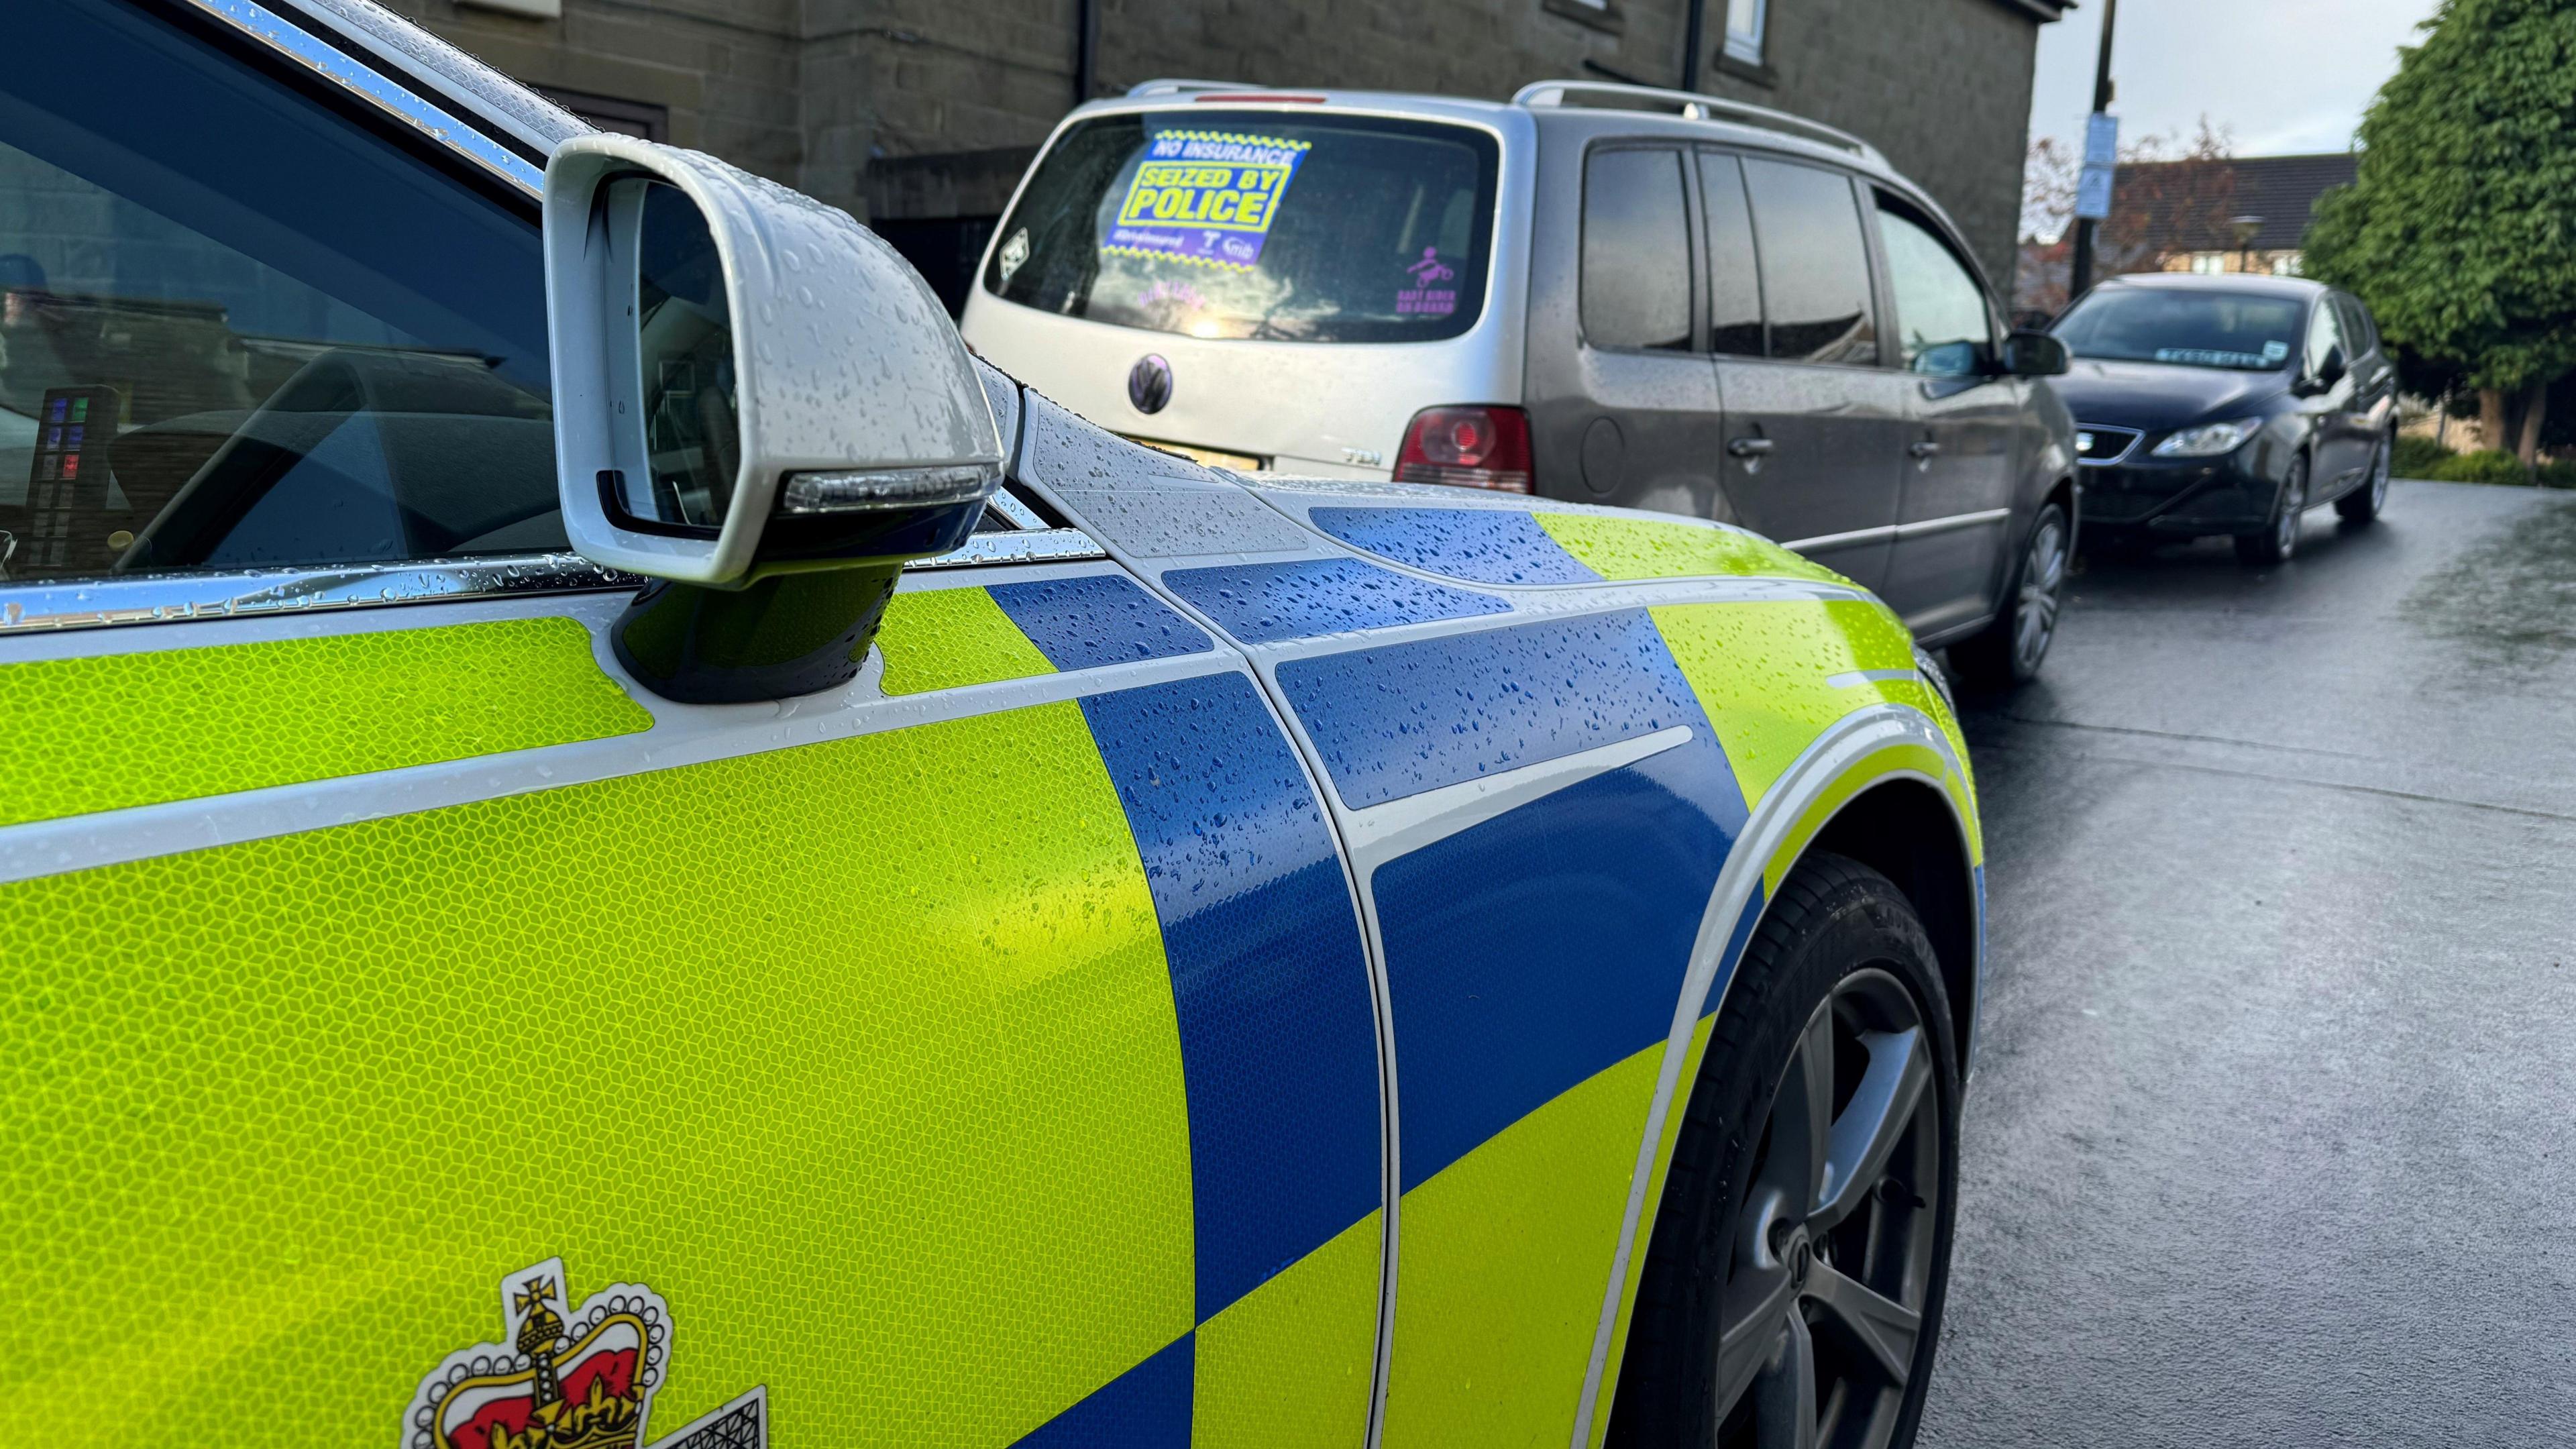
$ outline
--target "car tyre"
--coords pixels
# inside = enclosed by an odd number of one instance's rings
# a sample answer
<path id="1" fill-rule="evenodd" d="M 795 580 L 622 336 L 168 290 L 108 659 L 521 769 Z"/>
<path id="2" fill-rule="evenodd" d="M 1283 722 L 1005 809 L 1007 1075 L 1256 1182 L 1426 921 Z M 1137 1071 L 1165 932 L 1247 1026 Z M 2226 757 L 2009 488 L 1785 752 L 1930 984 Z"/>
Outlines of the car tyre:
<path id="1" fill-rule="evenodd" d="M 1745 1449 L 1772 1443 L 1900 1449 L 1914 1441 L 1937 1344 L 1953 1233 L 1960 1085 L 1950 1009 L 1931 943 L 1913 906 L 1885 875 L 1844 857 L 1820 853 L 1801 863 L 1772 900 L 1727 989 L 1678 1138 L 1640 1284 L 1606 1442 L 1621 1449 Z"/>
<path id="2" fill-rule="evenodd" d="M 2335 507 L 2340 518 L 2355 524 L 2369 524 L 2383 513 L 2390 485 L 2393 466 L 2394 434 L 2382 436 L 2375 449 L 2367 483 L 2336 500 Z"/>
<path id="3" fill-rule="evenodd" d="M 1951 662 L 1969 683 L 1983 689 L 2005 689 L 2035 679 L 2054 638 L 2071 563 L 2071 530 L 2065 510 L 2053 501 L 2043 506 L 2033 523 L 2004 595 L 2005 605 L 1986 629 L 1950 648 Z"/>
<path id="4" fill-rule="evenodd" d="M 2272 510 L 2261 530 L 2234 536 L 2234 546 L 2240 562 L 2255 567 L 2278 565 L 2294 557 L 2298 546 L 2300 528 L 2308 501 L 2309 462 L 2303 454 L 2293 459 L 2287 476 L 2277 491 Z"/>

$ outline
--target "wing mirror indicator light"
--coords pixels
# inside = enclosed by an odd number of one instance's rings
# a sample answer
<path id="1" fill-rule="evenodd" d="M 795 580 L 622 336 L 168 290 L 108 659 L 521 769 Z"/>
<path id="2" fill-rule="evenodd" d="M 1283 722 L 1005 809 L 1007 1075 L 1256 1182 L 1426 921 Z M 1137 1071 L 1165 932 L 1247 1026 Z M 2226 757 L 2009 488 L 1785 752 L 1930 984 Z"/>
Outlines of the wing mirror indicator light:
<path id="1" fill-rule="evenodd" d="M 875 511 L 983 503 L 999 485 L 1002 470 L 988 463 L 947 466 L 795 473 L 788 475 L 776 509 L 782 516 Z"/>
<path id="2" fill-rule="evenodd" d="M 2209 424 L 2178 430 L 2159 442 L 2152 451 L 2156 457 L 2212 457 L 2231 453 L 2248 441 L 2261 427 L 2263 420 L 2256 418 Z"/>
<path id="3" fill-rule="evenodd" d="M 1393 474 L 1393 481 L 1467 487 L 1524 494 L 1534 493 L 1531 436 L 1527 414 L 1519 408 L 1475 405 L 1434 407 L 1421 410 L 1410 420 Z"/>

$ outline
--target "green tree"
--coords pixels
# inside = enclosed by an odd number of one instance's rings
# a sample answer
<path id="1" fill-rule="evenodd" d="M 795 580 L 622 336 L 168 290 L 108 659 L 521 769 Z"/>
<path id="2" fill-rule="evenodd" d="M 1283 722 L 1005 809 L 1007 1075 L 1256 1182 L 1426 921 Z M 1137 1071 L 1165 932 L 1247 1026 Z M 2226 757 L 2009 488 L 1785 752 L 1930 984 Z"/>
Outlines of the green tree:
<path id="1" fill-rule="evenodd" d="M 2364 116 L 2357 182 L 2325 197 L 2305 242 L 2307 272 L 2359 294 L 2425 381 L 2455 377 L 2477 392 L 2487 444 L 2535 461 L 2552 381 L 2576 368 L 2576 92 L 2576 0 L 2444 0 Z"/>

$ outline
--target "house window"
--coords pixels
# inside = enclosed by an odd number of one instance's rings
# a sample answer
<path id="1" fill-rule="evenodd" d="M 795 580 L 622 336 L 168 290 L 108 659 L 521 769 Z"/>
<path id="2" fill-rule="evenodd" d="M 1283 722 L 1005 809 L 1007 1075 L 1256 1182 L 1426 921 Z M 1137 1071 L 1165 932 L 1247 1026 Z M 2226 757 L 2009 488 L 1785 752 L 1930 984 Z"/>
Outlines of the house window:
<path id="1" fill-rule="evenodd" d="M 1724 42 L 1724 51 L 1727 55 L 1750 64 L 1763 64 L 1767 0 L 1727 0 Z"/>
<path id="2" fill-rule="evenodd" d="M 626 100 L 541 85 L 530 87 L 584 121 L 604 131 L 657 142 L 669 141 L 669 114 L 667 106 Z"/>
<path id="3" fill-rule="evenodd" d="M 2218 252 L 2195 252 L 2190 257 L 2190 271 L 2196 274 L 2210 275 L 2222 273 L 2225 269 L 2225 254 Z"/>

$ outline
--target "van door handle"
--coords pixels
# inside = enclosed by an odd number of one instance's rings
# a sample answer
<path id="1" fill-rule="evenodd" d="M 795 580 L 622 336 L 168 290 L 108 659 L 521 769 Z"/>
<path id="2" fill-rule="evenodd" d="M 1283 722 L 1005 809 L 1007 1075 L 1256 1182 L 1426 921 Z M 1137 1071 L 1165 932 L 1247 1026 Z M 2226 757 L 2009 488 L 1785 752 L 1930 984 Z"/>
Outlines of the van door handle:
<path id="1" fill-rule="evenodd" d="M 1941 445 L 1935 441 L 1925 440 L 1913 443 L 1908 450 L 1910 456 L 1919 461 L 1927 461 L 1941 452 Z"/>
<path id="2" fill-rule="evenodd" d="M 1740 459 L 1752 459 L 1770 454 L 1774 448 L 1774 441 L 1764 437 L 1741 437 L 1731 440 L 1727 445 L 1728 454 Z"/>

